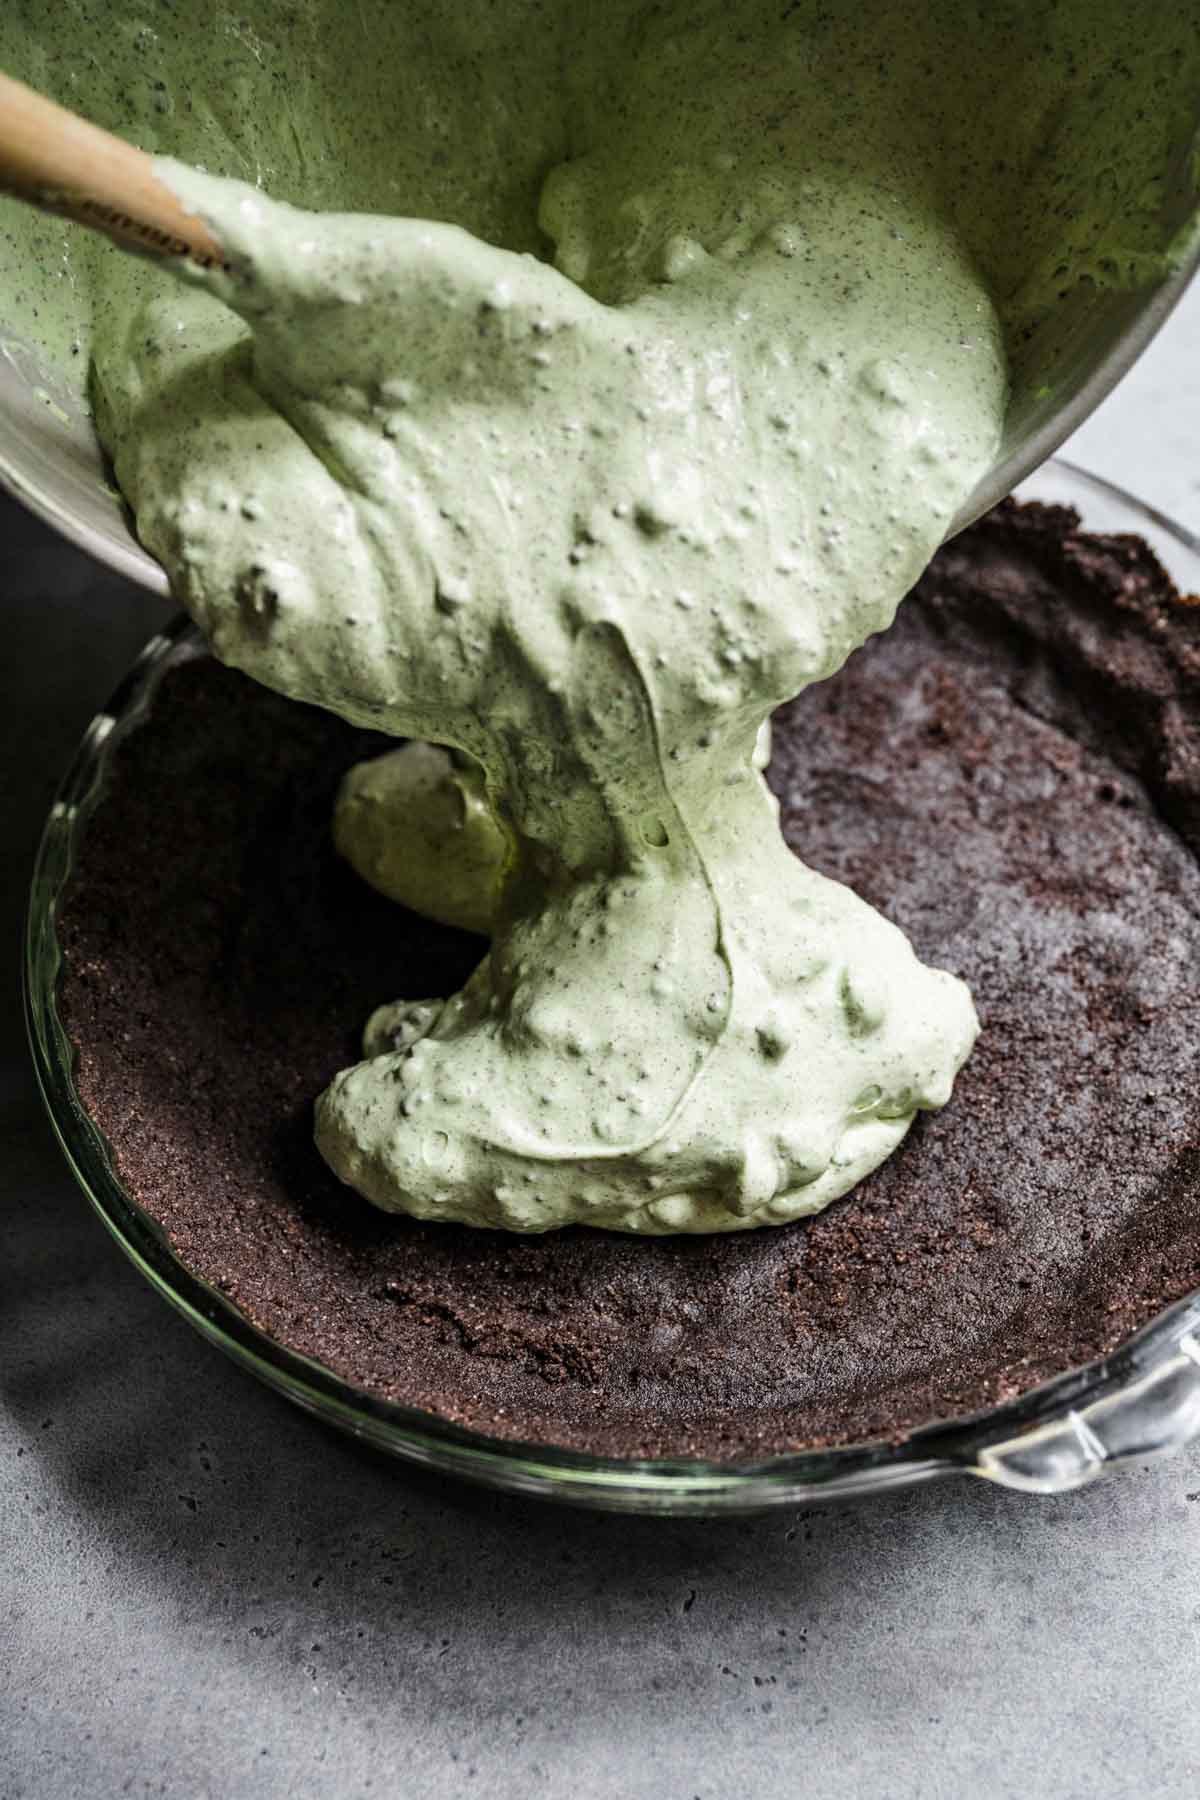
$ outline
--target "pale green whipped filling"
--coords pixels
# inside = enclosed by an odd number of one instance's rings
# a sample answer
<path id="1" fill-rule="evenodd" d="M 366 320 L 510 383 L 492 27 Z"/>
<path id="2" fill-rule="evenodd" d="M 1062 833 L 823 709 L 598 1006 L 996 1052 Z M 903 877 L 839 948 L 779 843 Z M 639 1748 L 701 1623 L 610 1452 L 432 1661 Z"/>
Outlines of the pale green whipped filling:
<path id="1" fill-rule="evenodd" d="M 725 1229 L 793 1218 L 840 1195 L 897 1144 L 918 1108 L 943 1104 L 976 1030 L 969 994 L 952 976 L 922 968 L 902 935 L 849 891 L 805 869 L 786 848 L 752 751 L 767 710 L 833 670 L 891 615 L 994 450 L 1005 391 L 995 312 L 953 234 L 894 183 L 860 170 L 790 179 L 719 148 L 733 133 L 716 123 L 691 164 L 656 186 L 656 158 L 593 157 L 552 174 L 541 209 L 577 274 L 603 261 L 631 296 L 611 306 L 546 264 L 433 222 L 297 214 L 252 192 L 169 166 L 171 185 L 211 222 L 242 273 L 220 289 L 254 329 L 216 368 L 203 338 L 195 354 L 100 363 L 105 427 L 142 532 L 220 655 L 275 688 L 393 733 L 449 741 L 479 763 L 509 851 L 488 954 L 463 993 L 393 1006 L 371 1023 L 369 1059 L 339 1077 L 317 1105 L 317 1143 L 336 1172 L 383 1207 L 534 1231 L 574 1220 L 649 1231 Z M 178 435 L 179 383 L 195 374 L 205 385 L 203 434 Z M 653 276 L 639 269 L 647 216 L 669 245 Z M 176 298 L 146 332 L 190 328 Z"/>
<path id="2" fill-rule="evenodd" d="M 96 414 L 141 534 L 221 657 L 278 690 L 389 733 L 435 741 L 351 773 L 338 806 L 337 842 L 366 877 L 436 916 L 493 934 L 464 991 L 383 1004 L 368 1025 L 365 1060 L 340 1074 L 317 1103 L 316 1142 L 336 1173 L 382 1208 L 533 1233 L 573 1222 L 650 1233 L 744 1229 L 818 1211 L 895 1148 L 919 1110 L 943 1105 L 978 1028 L 968 991 L 952 974 L 923 967 L 897 928 L 787 850 L 754 751 L 767 716 L 886 626 L 998 448 L 1007 395 L 1007 359 L 1061 291 L 1095 275 L 1102 224 L 1121 219 L 1114 279 L 1134 274 L 1155 138 L 1098 214 L 1078 205 L 1099 148 L 1105 32 L 1122 8 L 1084 4 L 698 4 L 486 8 L 477 0 L 446 19 L 425 5 L 370 16 L 413 25 L 395 96 L 351 124 L 348 95 L 281 85 L 278 117 L 247 128 L 296 133 L 292 188 L 324 206 L 340 192 L 327 147 L 348 134 L 344 204 L 422 211 L 443 170 L 447 217 L 309 213 L 267 198 L 269 158 L 238 182 L 164 160 L 160 172 L 227 246 L 236 274 L 198 279 L 194 292 L 103 255 L 91 276 Z M 254 54 L 287 59 L 284 28 Z"/>

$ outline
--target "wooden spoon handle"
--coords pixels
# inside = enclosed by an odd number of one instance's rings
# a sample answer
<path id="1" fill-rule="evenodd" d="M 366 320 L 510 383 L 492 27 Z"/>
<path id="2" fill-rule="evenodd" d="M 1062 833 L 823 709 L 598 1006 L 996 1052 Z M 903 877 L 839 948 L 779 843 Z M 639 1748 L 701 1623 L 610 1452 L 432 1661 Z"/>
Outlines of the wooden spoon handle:
<path id="1" fill-rule="evenodd" d="M 121 246 L 154 257 L 190 260 L 204 267 L 227 267 L 225 253 L 206 226 L 186 211 L 168 187 L 153 173 L 153 159 L 146 153 L 63 108 L 10 77 L 0 74 L 0 188 L 43 209 L 103 231 Z"/>

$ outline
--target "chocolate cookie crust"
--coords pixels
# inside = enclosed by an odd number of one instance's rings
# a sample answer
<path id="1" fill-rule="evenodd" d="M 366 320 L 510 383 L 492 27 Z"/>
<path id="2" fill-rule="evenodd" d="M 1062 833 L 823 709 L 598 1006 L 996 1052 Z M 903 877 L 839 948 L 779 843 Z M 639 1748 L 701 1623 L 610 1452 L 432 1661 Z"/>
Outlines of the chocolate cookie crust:
<path id="1" fill-rule="evenodd" d="M 498 1436 L 627 1457 L 749 1458 L 885 1435 L 975 1411 L 1104 1352 L 1200 1281 L 1200 611 L 1180 598 L 1139 539 L 1086 537 L 1068 510 L 1006 504 L 941 552 L 889 631 L 777 717 L 771 776 L 790 843 L 823 872 L 848 882 L 910 933 L 920 954 L 972 983 L 984 1030 L 946 1111 L 920 1120 L 895 1158 L 813 1222 L 733 1236 L 648 1240 L 577 1230 L 530 1239 L 383 1217 L 333 1180 L 310 1143 L 312 1097 L 357 1051 L 364 1016 L 382 999 L 444 994 L 463 982 L 483 942 L 420 920 L 372 895 L 331 852 L 328 817 L 341 772 L 383 743 L 203 660 L 168 674 L 148 720 L 121 746 L 60 911 L 60 1014 L 77 1052 L 77 1084 L 128 1188 L 191 1270 L 227 1294 L 260 1329 L 373 1393 Z"/>

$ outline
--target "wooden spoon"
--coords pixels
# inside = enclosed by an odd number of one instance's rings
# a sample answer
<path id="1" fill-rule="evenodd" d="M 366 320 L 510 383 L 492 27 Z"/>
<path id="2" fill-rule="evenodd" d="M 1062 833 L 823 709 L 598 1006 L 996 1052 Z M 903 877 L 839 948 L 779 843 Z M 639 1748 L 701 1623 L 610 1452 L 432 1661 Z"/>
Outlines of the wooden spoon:
<path id="1" fill-rule="evenodd" d="M 171 190 L 154 174 L 153 157 L 53 102 L 12 78 L 0 73 L 0 189 L 45 210 L 100 230 L 125 248 L 159 259 L 186 259 L 204 267 L 229 267 L 224 251 L 203 222 L 185 210 Z"/>

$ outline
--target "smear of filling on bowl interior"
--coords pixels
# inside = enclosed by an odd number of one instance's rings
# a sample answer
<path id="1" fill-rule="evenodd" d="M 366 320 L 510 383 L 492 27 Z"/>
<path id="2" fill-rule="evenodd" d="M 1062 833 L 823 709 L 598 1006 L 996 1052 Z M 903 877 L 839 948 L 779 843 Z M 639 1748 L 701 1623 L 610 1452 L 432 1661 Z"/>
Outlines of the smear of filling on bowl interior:
<path id="1" fill-rule="evenodd" d="M 193 7 L 141 45 L 192 79 L 160 86 L 169 146 L 221 175 L 164 160 L 161 172 L 226 246 L 236 273 L 180 284 L 97 251 L 89 267 L 96 416 L 142 535 L 220 656 L 273 688 L 395 735 L 426 740 L 350 777 L 338 814 L 339 839 L 353 862 L 399 897 L 491 934 L 491 946 L 462 992 L 379 1008 L 367 1029 L 364 1058 L 319 1097 L 316 1140 L 334 1171 L 382 1208 L 531 1232 L 576 1222 L 640 1232 L 720 1231 L 792 1220 L 840 1196 L 897 1146 L 918 1109 L 942 1106 L 978 1029 L 969 993 L 951 973 L 923 967 L 902 933 L 847 889 L 810 871 L 785 848 L 759 767 L 766 716 L 886 626 L 998 449 L 1012 347 L 1077 280 L 1138 278 L 1138 217 L 1169 121 L 1135 127 L 1115 155 L 1104 102 L 1124 8 L 1087 0 L 990 7 L 764 0 L 538 8 L 262 6 L 262 25 Z M 237 83 L 250 58 L 274 76 L 273 103 L 241 119 Z M 1153 55 L 1132 52 L 1144 91 L 1181 30 L 1161 9 Z M 373 209 L 317 213 L 266 198 L 257 183 L 315 205 Z M 91 112 L 85 73 L 69 98 Z"/>

